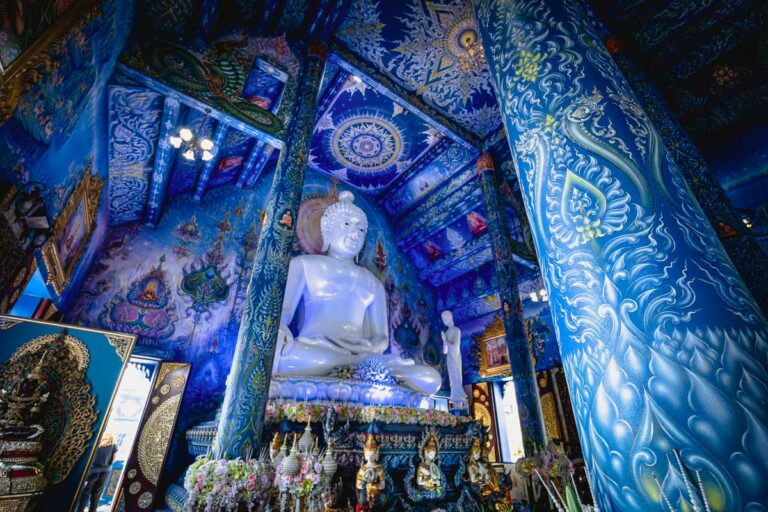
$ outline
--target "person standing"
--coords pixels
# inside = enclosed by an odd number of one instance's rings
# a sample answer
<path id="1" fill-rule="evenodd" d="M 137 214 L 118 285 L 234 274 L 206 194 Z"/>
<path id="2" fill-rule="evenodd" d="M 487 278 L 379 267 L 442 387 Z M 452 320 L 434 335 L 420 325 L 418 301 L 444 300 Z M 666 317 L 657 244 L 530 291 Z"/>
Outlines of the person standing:
<path id="1" fill-rule="evenodd" d="M 93 458 L 87 478 L 81 494 L 78 512 L 84 512 L 88 506 L 88 512 L 96 512 L 102 493 L 108 482 L 117 451 L 115 435 L 110 432 L 105 432 L 102 436 L 100 444 Z"/>

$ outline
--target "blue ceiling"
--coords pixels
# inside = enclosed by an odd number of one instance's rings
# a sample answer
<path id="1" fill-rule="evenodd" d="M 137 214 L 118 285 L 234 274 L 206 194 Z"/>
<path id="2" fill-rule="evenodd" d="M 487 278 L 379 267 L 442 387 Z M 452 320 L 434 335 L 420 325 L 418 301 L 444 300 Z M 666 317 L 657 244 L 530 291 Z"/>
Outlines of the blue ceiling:
<path id="1" fill-rule="evenodd" d="M 616 2 L 609 0 L 591 0 L 596 10 L 624 51 L 647 72 L 660 90 L 668 104 L 701 148 L 717 146 L 742 135 L 764 122 L 768 109 L 768 3 L 763 0 L 707 0 L 684 2 L 665 0 L 637 0 L 630 2 Z"/>
<path id="2" fill-rule="evenodd" d="M 185 84 L 204 88 L 204 82 L 195 79 L 210 62 L 240 65 L 226 77 L 243 77 L 242 98 L 269 109 L 285 122 L 285 110 L 276 108 L 284 92 L 280 83 L 255 74 L 270 66 L 289 75 L 288 90 L 298 71 L 285 39 L 249 36 L 240 27 L 239 15 L 253 26 L 266 23 L 285 30 L 308 31 L 317 13 L 327 11 L 325 3 L 346 6 L 346 18 L 339 17 L 323 79 L 309 158 L 310 170 L 351 186 L 378 204 L 390 221 L 399 248 L 408 256 L 424 284 L 438 290 L 439 307 L 454 307 L 461 322 L 497 311 L 501 306 L 496 289 L 494 264 L 483 196 L 474 170 L 481 142 L 499 139 L 500 119 L 483 55 L 471 55 L 478 38 L 469 2 L 453 0 L 431 2 L 416 0 L 383 4 L 366 0 L 331 0 L 320 2 L 288 25 L 273 13 L 253 14 L 241 3 L 218 2 L 220 9 L 241 9 L 224 24 L 219 21 L 216 37 L 205 37 L 213 25 L 197 24 L 182 0 L 162 0 L 164 13 L 138 25 L 137 46 L 161 49 L 159 54 L 144 53 L 141 59 L 125 57 L 109 88 L 110 222 L 116 224 L 138 221 L 155 225 L 171 196 L 189 195 L 198 200 L 209 190 L 226 185 L 253 186 L 257 178 L 275 164 L 279 151 L 272 136 L 259 137 L 259 130 L 214 109 L 205 117 L 203 96 L 177 89 Z M 183 125 L 216 141 L 216 157 L 208 163 L 186 161 L 160 141 Z M 202 63 L 165 81 L 165 74 L 140 67 L 149 60 L 164 61 L 152 55 L 184 56 Z M 518 263 L 522 289 L 540 290 L 541 284 L 529 251 L 522 251 Z M 525 247 L 519 214 L 506 186 L 505 199 L 517 246 Z M 176 46 L 152 43 L 159 35 Z M 253 60 L 253 47 L 258 47 L 261 60 Z M 167 14 L 173 7 L 180 11 L 172 17 Z M 223 19 L 215 13 L 205 19 Z"/>
<path id="3" fill-rule="evenodd" d="M 346 18 L 336 34 L 341 43 L 380 72 L 470 132 L 482 139 L 500 127 L 501 121 L 487 66 L 481 53 L 477 53 L 479 38 L 470 2 L 463 0 L 447 0 L 436 2 L 421 0 L 409 0 L 397 2 L 368 0 L 353 0 Z"/>

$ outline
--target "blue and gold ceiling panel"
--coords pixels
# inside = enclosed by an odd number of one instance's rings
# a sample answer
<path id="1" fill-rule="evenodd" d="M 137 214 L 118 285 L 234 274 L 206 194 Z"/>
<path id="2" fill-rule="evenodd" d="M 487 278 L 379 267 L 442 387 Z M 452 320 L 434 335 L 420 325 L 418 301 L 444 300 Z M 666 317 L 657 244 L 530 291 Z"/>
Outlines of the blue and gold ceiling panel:
<path id="1" fill-rule="evenodd" d="M 401 215 L 417 205 L 430 194 L 438 189 L 448 180 L 458 173 L 477 155 L 476 151 L 454 142 L 449 142 L 442 145 L 433 157 L 412 170 L 409 176 L 386 191 L 386 195 L 383 199 L 383 205 L 390 215 Z M 458 180 L 452 187 L 461 186 L 473 176 L 473 172 L 463 174 L 466 180 Z"/>
<path id="2" fill-rule="evenodd" d="M 500 116 L 470 2 L 466 0 L 407 0 L 400 2 L 381 2 L 373 0 L 353 0 L 346 19 L 337 32 L 337 38 L 348 48 L 397 83 L 418 96 L 425 102 L 469 131 L 482 138 L 500 126 Z"/>
<path id="3" fill-rule="evenodd" d="M 385 188 L 407 170 L 444 137 L 442 132 L 392 98 L 369 84 L 360 77 L 340 70 L 330 82 L 325 96 L 321 100 L 321 112 L 313 134 L 309 163 L 311 168 L 336 178 L 362 191 L 375 193 Z"/>

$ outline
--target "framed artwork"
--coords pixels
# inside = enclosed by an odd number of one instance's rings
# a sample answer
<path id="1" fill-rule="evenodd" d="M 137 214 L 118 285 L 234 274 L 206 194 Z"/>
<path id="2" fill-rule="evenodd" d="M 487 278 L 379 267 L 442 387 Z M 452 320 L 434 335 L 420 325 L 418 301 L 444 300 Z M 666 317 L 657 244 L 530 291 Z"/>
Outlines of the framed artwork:
<path id="1" fill-rule="evenodd" d="M 483 332 L 478 340 L 479 349 L 480 373 L 481 377 L 491 377 L 511 374 L 511 367 L 506 342 L 504 325 L 500 316 L 496 315 L 493 321 Z"/>
<path id="2" fill-rule="evenodd" d="M 258 106 L 273 113 L 277 112 L 280 106 L 288 78 L 288 74 L 276 68 L 269 63 L 257 57 L 244 86 L 242 94 L 245 99 Z"/>
<path id="3" fill-rule="evenodd" d="M 74 269 L 82 254 L 95 226 L 95 217 L 99 206 L 101 193 L 105 181 L 96 174 L 92 174 L 90 165 L 80 181 L 76 186 L 66 205 L 56 222 L 51 237 L 42 250 L 42 254 L 48 276 L 48 283 L 52 284 L 57 293 L 61 294 L 72 275 Z"/>
<path id="4" fill-rule="evenodd" d="M 46 380 L 45 388 L 38 386 L 35 391 L 39 395 L 45 390 L 45 399 L 38 404 L 40 432 L 36 438 L 41 444 L 40 451 L 29 458 L 15 459 L 21 464 L 41 464 L 44 469 L 44 486 L 32 491 L 38 494 L 36 510 L 79 511 L 75 497 L 88 478 L 88 470 L 98 450 L 98 441 L 103 433 L 136 340 L 136 335 L 110 332 L 88 328 L 0 315 L 0 379 L 3 389 L 12 391 L 22 384 L 33 368 L 40 368 Z M 26 473 L 18 470 L 19 484 L 25 485 Z M 14 441 L 5 440 L 0 447 L 7 450 Z M 5 464 L 9 463 L 8 456 L 0 456 Z"/>

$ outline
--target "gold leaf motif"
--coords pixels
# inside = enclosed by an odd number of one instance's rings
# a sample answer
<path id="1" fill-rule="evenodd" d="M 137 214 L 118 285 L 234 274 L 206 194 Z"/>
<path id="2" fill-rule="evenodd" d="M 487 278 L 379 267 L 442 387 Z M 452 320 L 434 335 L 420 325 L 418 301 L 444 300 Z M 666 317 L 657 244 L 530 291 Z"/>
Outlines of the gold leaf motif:
<path id="1" fill-rule="evenodd" d="M 189 366 L 189 363 L 171 363 L 165 362 L 161 364 L 155 384 L 155 389 L 161 385 L 167 375 L 172 372 L 181 368 Z"/>
<path id="2" fill-rule="evenodd" d="M 50 484 L 64 481 L 83 455 L 93 436 L 93 426 L 98 416 L 95 408 L 96 400 L 91 391 L 91 385 L 85 378 L 90 359 L 88 348 L 82 341 L 71 335 L 66 335 L 61 342 L 62 348 L 57 351 L 56 357 L 50 357 L 45 360 L 44 372 L 58 380 L 59 386 L 55 396 L 48 404 L 48 410 L 42 421 L 44 432 L 43 443 L 48 453 L 45 472 Z M 55 333 L 37 337 L 17 349 L 8 362 L 0 366 L 0 382 L 11 382 L 15 376 L 27 371 L 40 361 L 42 354 L 50 347 L 52 343 L 60 338 L 60 334 Z"/>
<path id="3" fill-rule="evenodd" d="M 115 334 L 107 334 L 106 336 L 111 346 L 114 347 L 121 360 L 126 361 L 130 354 L 130 350 L 135 337 L 129 335 Z"/>
<path id="4" fill-rule="evenodd" d="M 160 457 L 159 449 L 168 445 L 180 403 L 181 395 L 177 394 L 162 402 L 150 416 L 145 425 L 139 441 L 138 452 L 139 467 L 149 482 L 155 485 L 159 482 L 164 457 Z"/>

